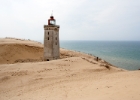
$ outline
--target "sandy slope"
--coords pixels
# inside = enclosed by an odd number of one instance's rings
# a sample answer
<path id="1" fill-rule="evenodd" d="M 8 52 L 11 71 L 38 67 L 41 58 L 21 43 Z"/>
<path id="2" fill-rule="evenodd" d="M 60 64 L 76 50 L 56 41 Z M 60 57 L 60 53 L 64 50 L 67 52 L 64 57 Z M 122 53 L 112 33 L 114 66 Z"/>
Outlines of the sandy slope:
<path id="1" fill-rule="evenodd" d="M 5 64 L 1 64 L 0 67 L 0 100 L 139 100 L 140 98 L 140 89 L 139 85 L 140 81 L 140 71 L 128 71 L 124 70 L 114 67 L 106 62 L 102 60 L 101 60 L 97 62 L 94 57 L 91 56 L 86 54 L 82 54 L 78 52 L 69 51 L 67 50 L 61 49 L 61 58 L 65 58 L 63 59 L 55 60 L 47 62 L 31 62 L 25 63 Z M 38 43 L 33 42 L 36 44 Z M 33 46 L 37 47 L 36 45 Z"/>
<path id="2" fill-rule="evenodd" d="M 26 40 L 14 39 L 0 39 L 0 64 L 8 64 L 20 62 L 27 62 L 38 61 L 42 61 L 43 59 L 42 60 L 43 56 L 43 45 L 37 42 L 27 40 L 25 41 Z"/>

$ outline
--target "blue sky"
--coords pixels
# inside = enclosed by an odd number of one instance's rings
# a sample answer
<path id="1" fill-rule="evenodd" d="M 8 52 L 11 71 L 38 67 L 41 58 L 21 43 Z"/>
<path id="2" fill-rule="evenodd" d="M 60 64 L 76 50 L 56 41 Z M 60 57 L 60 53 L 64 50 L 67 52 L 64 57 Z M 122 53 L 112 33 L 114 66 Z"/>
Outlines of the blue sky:
<path id="1" fill-rule="evenodd" d="M 43 26 L 46 25 L 53 9 L 53 14 L 56 20 L 56 24 L 61 26 L 60 27 L 60 40 L 122 40 L 120 41 L 125 40 L 140 41 L 140 0 L 79 0 L 25 0 L 0 0 L 0 37 L 14 37 L 27 39 L 38 40 L 42 40 L 44 35 L 44 31 Z"/>

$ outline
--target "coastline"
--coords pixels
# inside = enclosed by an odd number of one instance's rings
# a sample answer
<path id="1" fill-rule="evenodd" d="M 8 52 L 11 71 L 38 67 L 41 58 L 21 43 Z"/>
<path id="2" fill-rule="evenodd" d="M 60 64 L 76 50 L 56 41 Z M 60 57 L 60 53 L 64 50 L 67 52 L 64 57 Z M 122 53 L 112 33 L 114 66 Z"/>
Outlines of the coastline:
<path id="1" fill-rule="evenodd" d="M 118 41 L 119 42 L 115 41 L 61 41 L 60 44 L 61 42 L 61 47 L 62 47 L 72 50 L 81 51 L 81 52 L 93 54 L 95 56 L 97 56 L 112 64 L 112 65 L 119 66 L 121 68 L 128 70 L 138 70 L 140 67 L 140 61 L 139 63 L 140 57 L 140 42 L 136 42 L 126 41 L 128 42 Z"/>
<path id="2" fill-rule="evenodd" d="M 63 100 L 61 99 L 70 100 L 74 99 L 79 100 L 90 100 L 94 99 L 99 100 L 125 100 L 123 99 L 132 100 L 140 100 L 140 90 L 139 86 L 140 80 L 140 75 L 139 70 L 135 71 L 129 71 L 116 67 L 101 59 L 97 61 L 96 57 L 91 55 L 75 51 L 65 49 L 61 48 L 61 59 L 49 61 L 31 61 L 31 59 L 41 59 L 43 50 L 43 45 L 36 42 L 29 41 L 23 40 L 25 41 L 20 42 L 20 40 L 13 41 L 12 39 L 4 40 L 0 40 L 0 46 L 2 46 L 5 48 L 0 47 L 0 57 L 7 57 L 11 59 L 20 59 L 17 57 L 22 57 L 23 62 L 19 62 L 8 64 L 0 64 L 0 100 L 17 100 L 21 99 L 30 100 L 30 99 L 35 100 L 43 100 L 47 99 L 52 100 Z M 24 60 L 28 58 L 28 61 Z M 5 42 L 7 43 L 2 43 L 2 41 Z M 6 62 L 8 60 L 5 58 Z M 4 54 L 4 56 L 1 55 Z M 7 55 L 10 54 L 10 56 Z"/>
<path id="3" fill-rule="evenodd" d="M 18 63 L 35 62 L 42 62 L 43 60 L 43 44 L 40 43 L 40 42 L 29 40 L 31 39 L 25 39 L 15 38 L 8 37 L 4 38 L 1 38 L 0 42 L 0 46 L 2 46 L 1 48 L 5 49 L 14 48 L 14 49 L 12 52 L 11 50 L 12 54 L 10 54 L 8 54 L 9 50 L 4 52 L 6 53 L 4 54 L 6 54 L 10 55 L 9 56 L 8 56 L 3 60 L 5 61 L 0 60 L 0 64 L 11 64 Z M 98 62 L 97 60 L 97 57 L 91 54 L 86 53 L 78 51 L 70 50 L 64 48 L 60 48 L 60 59 L 62 59 L 72 57 L 80 57 L 85 60 L 91 63 L 97 63 L 95 62 L 101 63 L 100 66 L 103 66 L 109 68 L 111 66 L 118 68 L 120 67 L 117 67 L 102 59 L 103 58 L 98 58 Z M 19 52 L 19 54 L 14 57 L 13 58 L 13 54 L 12 56 L 13 53 L 18 53 L 16 52 L 18 51 L 23 51 L 25 48 L 28 51 L 33 51 L 28 53 L 27 52 Z M 25 54 L 26 53 L 26 56 L 24 57 L 19 57 L 20 54 L 23 55 Z M 11 56 L 12 61 L 10 61 L 9 59 L 5 59 L 7 58 L 11 58 L 9 57 L 10 56 Z M 4 46 L 8 46 L 8 48 L 4 48 Z M 36 56 L 32 56 L 35 54 L 36 54 Z M 120 68 L 120 69 L 125 70 L 125 69 Z M 16 51 L 16 48 L 18 50 Z M 1 56 L 3 56 L 2 54 Z M 36 50 L 33 50 L 34 49 Z"/>

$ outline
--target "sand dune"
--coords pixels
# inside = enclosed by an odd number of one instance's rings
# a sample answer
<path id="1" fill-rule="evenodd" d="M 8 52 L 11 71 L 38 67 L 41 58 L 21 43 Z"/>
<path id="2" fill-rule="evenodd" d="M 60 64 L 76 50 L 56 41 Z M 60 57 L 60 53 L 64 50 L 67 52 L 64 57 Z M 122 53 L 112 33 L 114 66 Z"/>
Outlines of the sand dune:
<path id="1" fill-rule="evenodd" d="M 19 42 L 22 40 L 6 39 L 0 39 L 0 58 L 1 56 L 0 62 L 4 62 L 0 66 L 0 100 L 140 100 L 140 89 L 139 85 L 140 81 L 140 71 L 128 71 L 115 67 L 108 63 L 103 60 L 96 61 L 96 58 L 90 55 L 63 49 L 61 49 L 61 59 L 57 60 L 53 60 L 48 62 L 45 62 L 41 60 L 43 50 L 43 45 L 36 42 L 29 41 L 25 41 Z M 16 58 L 25 60 L 28 59 L 40 59 L 40 60 L 31 62 L 29 61 L 23 63 L 15 62 Z M 15 63 L 13 64 L 5 64 L 8 62 L 3 59 L 5 57 L 9 57 L 5 60 L 9 59 L 9 63 Z M 13 40 L 16 41 L 17 42 L 13 42 Z M 7 52 L 7 54 L 2 52 Z M 6 49 L 9 48 L 11 49 Z"/>
<path id="2" fill-rule="evenodd" d="M 37 42 L 35 42 L 27 40 L 25 41 L 26 40 L 16 39 L 12 39 L 6 38 L 8 39 L 0 39 L 0 64 L 10 64 L 20 62 L 26 62 L 41 61 L 43 60 L 43 45 Z"/>
<path id="3" fill-rule="evenodd" d="M 3 44 L 5 45 L 0 45 L 0 64 L 7 64 L 5 63 L 9 64 L 19 62 L 25 62 L 38 61 L 42 61 L 43 53 L 43 48 L 39 47 L 32 46 L 21 44 Z"/>

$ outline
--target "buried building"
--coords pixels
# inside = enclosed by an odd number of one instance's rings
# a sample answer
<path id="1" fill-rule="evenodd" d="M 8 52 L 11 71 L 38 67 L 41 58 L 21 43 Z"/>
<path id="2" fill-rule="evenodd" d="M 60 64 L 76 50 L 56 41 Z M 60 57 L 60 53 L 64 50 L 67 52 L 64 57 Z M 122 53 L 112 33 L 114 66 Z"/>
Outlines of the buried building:
<path id="1" fill-rule="evenodd" d="M 61 58 L 60 57 L 60 53 L 59 38 L 59 25 L 56 25 L 56 21 L 53 16 L 50 16 L 50 19 L 48 19 L 48 25 L 44 25 L 44 60 L 47 61 L 57 59 Z"/>

